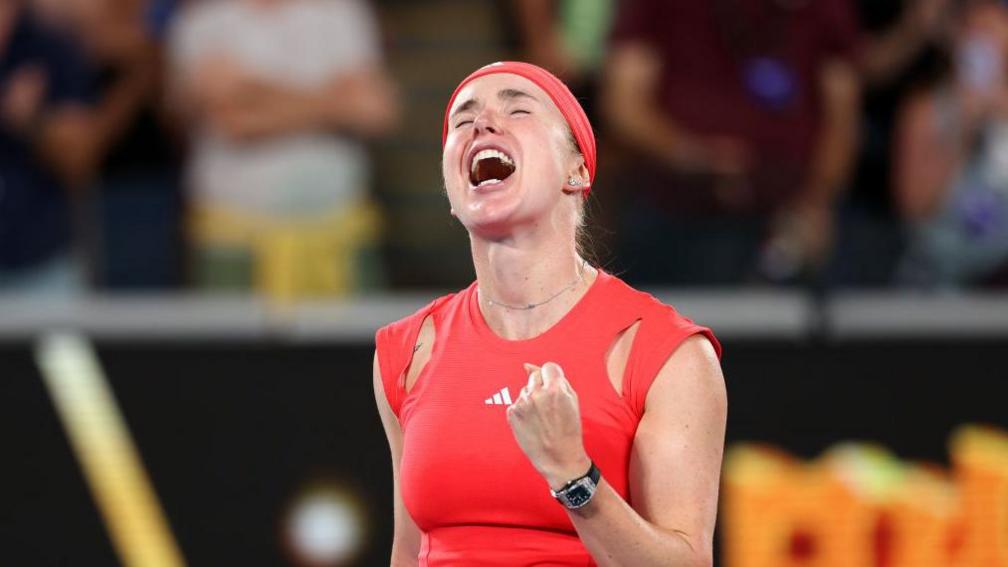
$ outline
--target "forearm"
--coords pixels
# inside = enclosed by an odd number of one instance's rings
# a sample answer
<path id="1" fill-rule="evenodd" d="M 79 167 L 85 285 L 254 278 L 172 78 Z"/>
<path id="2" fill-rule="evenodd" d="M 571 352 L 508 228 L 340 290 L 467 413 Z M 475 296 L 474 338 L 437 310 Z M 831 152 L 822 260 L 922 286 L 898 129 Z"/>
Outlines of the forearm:
<path id="1" fill-rule="evenodd" d="M 822 81 L 824 91 L 823 118 L 815 145 L 804 189 L 799 195 L 798 205 L 825 207 L 830 206 L 847 181 L 854 158 L 858 135 L 859 91 L 853 69 L 844 63 L 826 67 Z"/>
<path id="2" fill-rule="evenodd" d="M 317 87 L 307 88 L 267 84 L 258 85 L 258 90 L 242 105 L 228 111 L 239 113 L 236 123 L 242 125 L 237 128 L 238 136 L 264 137 L 309 131 L 340 133 L 369 137 L 381 134 L 391 128 L 397 117 L 397 103 L 388 80 L 383 75 L 376 74 L 365 77 L 342 78 Z"/>
<path id="3" fill-rule="evenodd" d="M 662 529 L 640 516 L 603 478 L 593 498 L 586 506 L 568 513 L 584 545 L 600 567 L 628 566 L 641 567 L 681 567 L 708 566 L 713 562 L 709 545 L 693 540 L 684 533 Z"/>
<path id="4" fill-rule="evenodd" d="M 379 136 L 393 128 L 399 117 L 399 104 L 397 94 L 390 78 L 378 68 L 361 72 L 354 76 L 338 80 L 327 88 L 314 94 L 318 103 L 315 107 L 322 121 L 329 129 L 366 137 Z"/>
<path id="5" fill-rule="evenodd" d="M 151 92 L 151 77 L 142 72 L 125 76 L 111 88 L 97 106 L 80 108 L 69 112 L 56 111 L 44 120 L 41 135 L 35 140 L 38 151 L 70 185 L 83 185 L 92 180 L 109 150 L 122 135 Z"/>
<path id="6" fill-rule="evenodd" d="M 151 73 L 145 70 L 135 70 L 130 72 L 117 82 L 99 106 L 91 141 L 94 146 L 92 153 L 97 159 L 101 159 L 123 134 L 153 95 L 155 79 Z"/>
<path id="7" fill-rule="evenodd" d="M 864 56 L 861 64 L 863 77 L 871 86 L 882 86 L 898 78 L 900 70 L 910 63 L 912 59 L 918 55 L 925 46 L 927 36 L 912 18 L 906 17 L 894 27 L 894 28 L 871 40 L 864 52 Z"/>
<path id="8" fill-rule="evenodd" d="M 694 161 L 691 157 L 694 153 L 687 134 L 659 112 L 639 107 L 624 112 L 617 121 L 619 130 L 624 140 L 640 151 L 662 163 L 667 163 L 686 168 Z"/>
<path id="9" fill-rule="evenodd" d="M 603 110 L 616 135 L 639 152 L 659 162 L 669 164 L 682 169 L 696 169 L 705 162 L 702 147 L 690 133 L 675 123 L 656 103 L 653 96 L 659 80 L 660 62 L 650 48 L 638 44 L 617 48 L 608 65 L 607 80 L 604 86 L 602 100 Z"/>
<path id="10" fill-rule="evenodd" d="M 805 190 L 798 196 L 798 203 L 813 206 L 831 206 L 847 179 L 853 159 L 853 127 L 842 125 L 833 125 L 828 132 L 823 132 L 818 141 L 805 184 Z"/>

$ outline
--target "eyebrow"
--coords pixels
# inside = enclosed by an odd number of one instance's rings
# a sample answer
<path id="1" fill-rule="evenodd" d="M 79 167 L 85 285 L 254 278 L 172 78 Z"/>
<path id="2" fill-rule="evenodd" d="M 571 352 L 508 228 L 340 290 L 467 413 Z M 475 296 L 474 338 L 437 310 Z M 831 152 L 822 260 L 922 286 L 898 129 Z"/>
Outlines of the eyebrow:
<path id="1" fill-rule="evenodd" d="M 516 89 L 509 88 L 500 90 L 497 94 L 499 100 L 505 101 L 526 98 L 539 102 L 537 98 L 527 92 Z M 479 105 L 479 100 L 472 98 L 462 104 L 452 113 L 452 117 L 458 114 L 472 109 Z"/>

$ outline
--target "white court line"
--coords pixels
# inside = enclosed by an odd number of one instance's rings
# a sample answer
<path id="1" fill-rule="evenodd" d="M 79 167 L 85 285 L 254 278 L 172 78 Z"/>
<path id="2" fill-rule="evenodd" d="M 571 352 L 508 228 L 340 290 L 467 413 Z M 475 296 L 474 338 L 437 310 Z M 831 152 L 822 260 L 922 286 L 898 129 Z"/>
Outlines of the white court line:
<path id="1" fill-rule="evenodd" d="M 183 567 L 185 562 L 172 534 L 129 432 L 92 347 L 86 339 L 78 335 L 55 334 L 43 337 L 35 346 L 35 360 L 41 371 L 45 385 L 52 399 L 120 560 L 128 567 Z"/>

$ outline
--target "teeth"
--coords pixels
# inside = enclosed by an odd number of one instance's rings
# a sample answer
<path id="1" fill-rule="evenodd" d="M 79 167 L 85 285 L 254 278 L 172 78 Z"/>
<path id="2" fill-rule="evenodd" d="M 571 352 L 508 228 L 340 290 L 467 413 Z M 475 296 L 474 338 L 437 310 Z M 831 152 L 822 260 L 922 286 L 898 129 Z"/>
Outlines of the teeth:
<path id="1" fill-rule="evenodd" d="M 479 187 L 490 184 L 500 183 L 502 181 L 501 180 L 493 178 L 489 179 L 487 179 L 481 182 L 476 186 Z"/>
<path id="2" fill-rule="evenodd" d="M 512 159 L 504 153 L 494 149 L 483 149 L 473 156 L 471 163 L 471 172 L 475 172 L 478 162 L 483 159 L 494 158 L 500 159 L 503 162 L 513 167 L 514 163 Z"/>

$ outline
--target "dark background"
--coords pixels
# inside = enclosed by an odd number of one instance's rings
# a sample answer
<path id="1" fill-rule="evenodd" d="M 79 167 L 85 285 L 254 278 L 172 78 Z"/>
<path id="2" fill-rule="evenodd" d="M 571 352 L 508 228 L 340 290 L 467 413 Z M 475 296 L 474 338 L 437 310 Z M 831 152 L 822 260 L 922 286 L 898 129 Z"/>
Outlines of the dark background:
<path id="1" fill-rule="evenodd" d="M 390 459 L 374 404 L 370 376 L 371 344 L 212 341 L 204 343 L 169 341 L 147 344 L 119 341 L 98 341 L 99 355 L 176 537 L 189 565 L 284 565 L 279 526 L 285 507 L 305 483 L 328 478 L 355 489 L 365 506 L 370 533 L 359 565 L 386 565 L 392 530 Z M 916 340 L 726 340 L 723 364 L 729 392 L 728 446 L 737 441 L 765 441 L 808 459 L 840 441 L 863 440 L 882 443 L 903 459 L 948 464 L 947 442 L 952 431 L 963 423 L 987 423 L 1008 428 L 1005 406 L 1008 378 L 1004 362 L 1008 337 L 976 339 L 934 337 Z M 5 493 L 0 511 L 0 539 L 4 565 L 117 565 L 115 555 L 34 363 L 29 342 L 9 341 L 0 346 L 0 444 L 5 450 L 0 476 Z"/>

